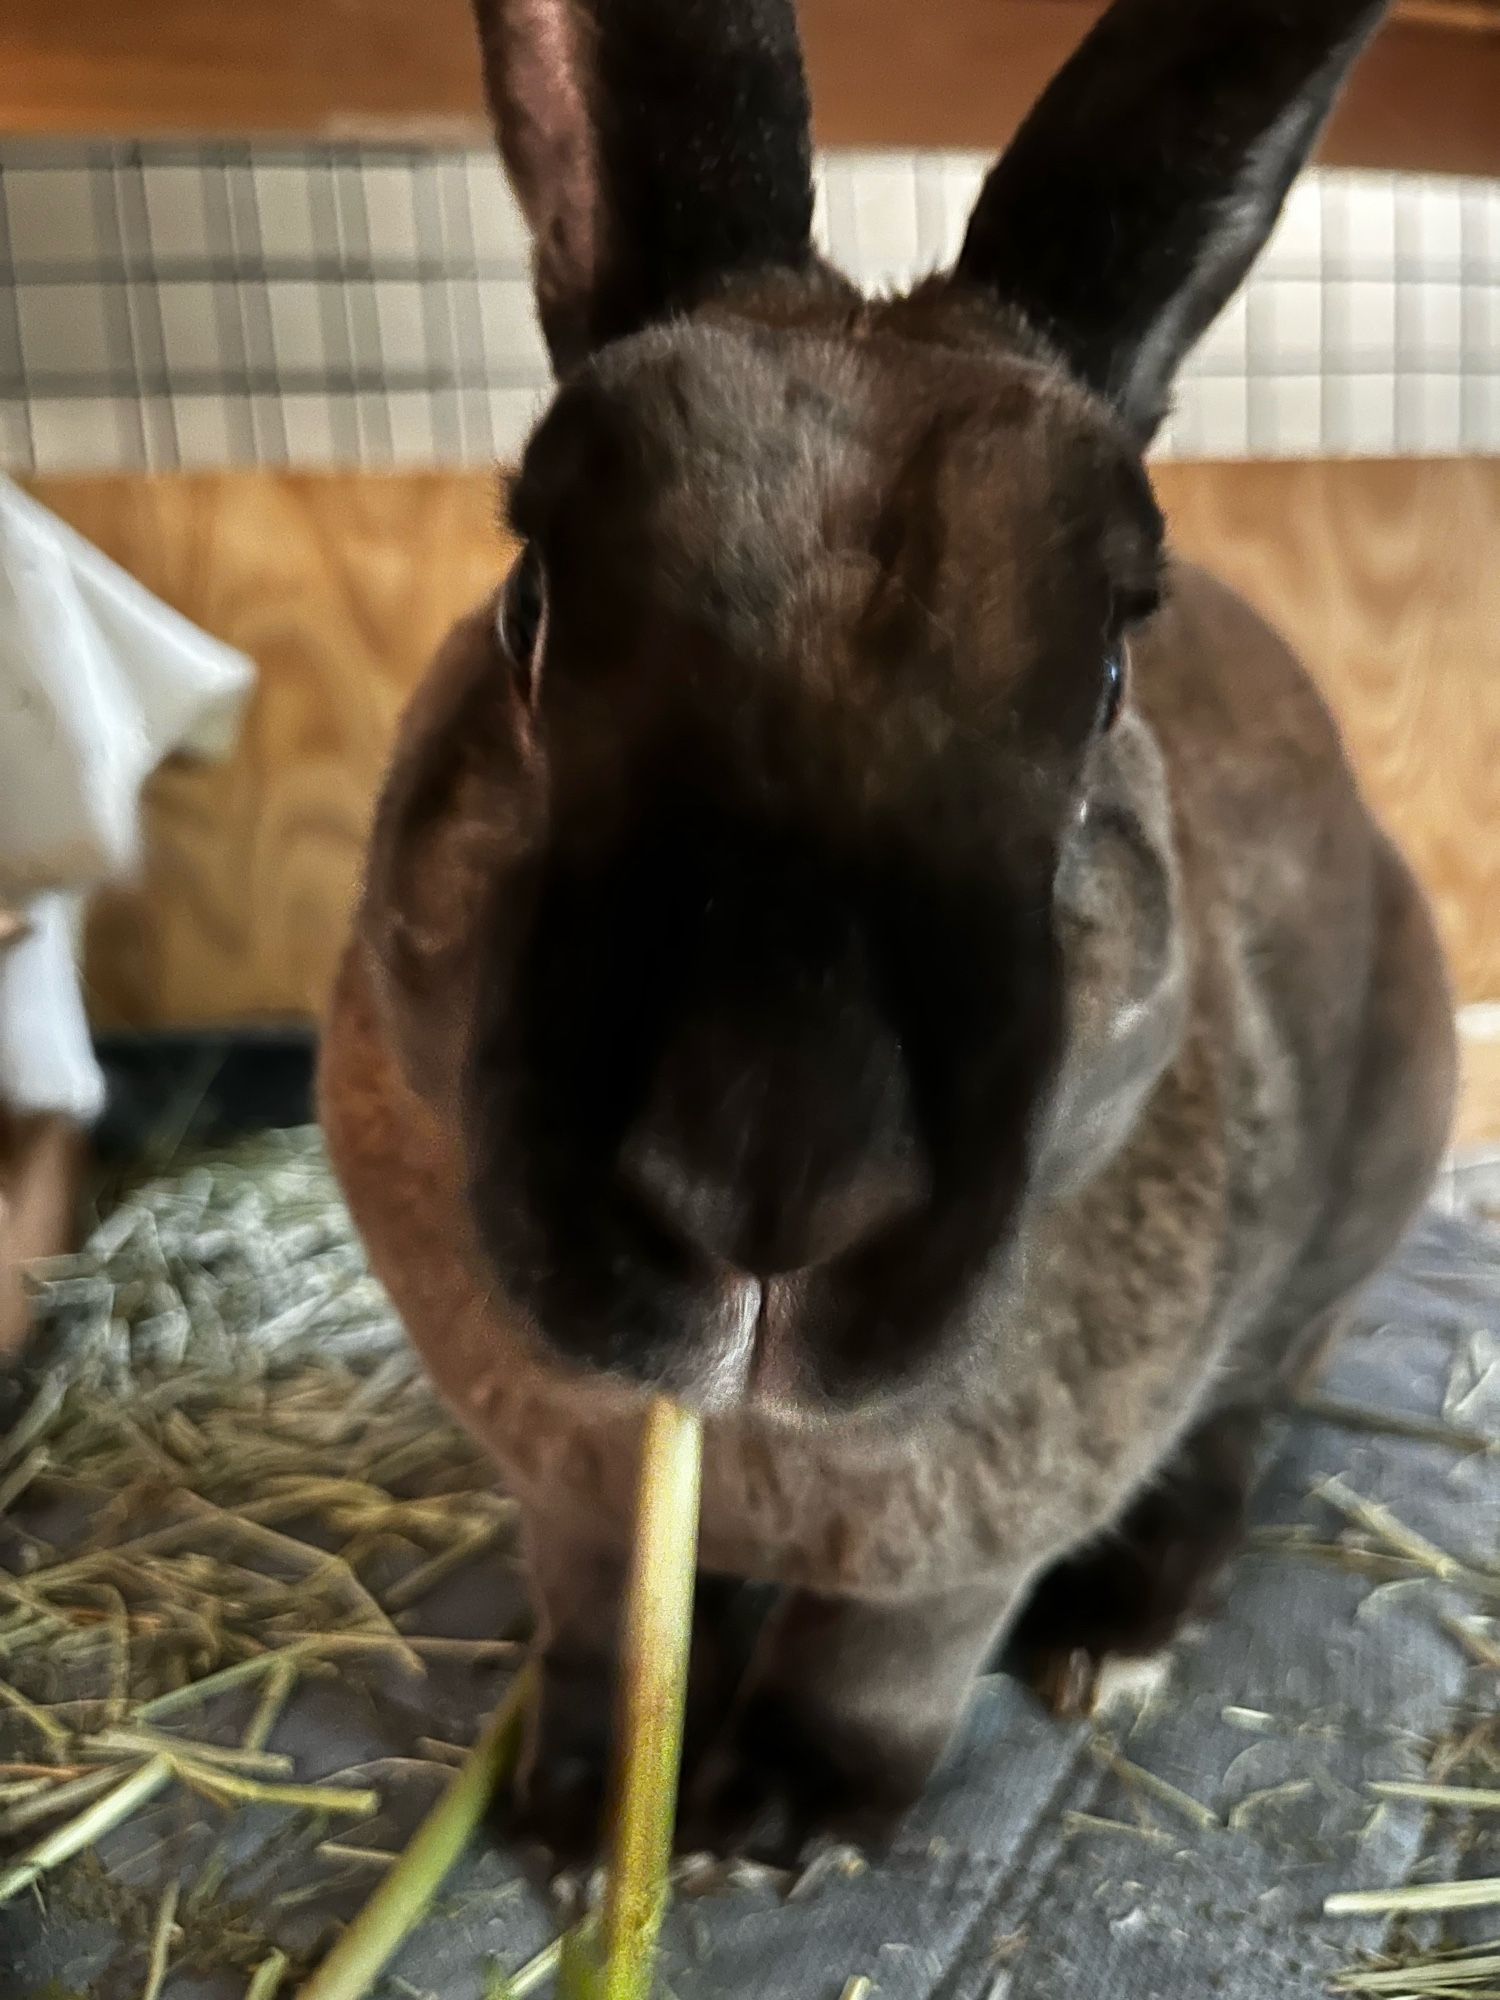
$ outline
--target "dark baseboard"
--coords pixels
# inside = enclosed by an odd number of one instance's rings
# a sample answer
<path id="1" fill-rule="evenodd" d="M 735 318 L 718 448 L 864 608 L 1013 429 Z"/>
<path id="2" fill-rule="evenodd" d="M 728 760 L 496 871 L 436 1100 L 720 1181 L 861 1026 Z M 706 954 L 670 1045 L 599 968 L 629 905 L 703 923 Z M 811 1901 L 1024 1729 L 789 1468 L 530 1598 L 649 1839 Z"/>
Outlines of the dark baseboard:
<path id="1" fill-rule="evenodd" d="M 259 1131 L 291 1127 L 312 1122 L 316 1035 L 312 1027 L 295 1025 L 217 1030 L 102 1034 L 95 1046 L 108 1081 L 108 1106 L 94 1134 L 95 1152 L 102 1163 L 134 1162 L 191 1147 L 216 1145 Z"/>

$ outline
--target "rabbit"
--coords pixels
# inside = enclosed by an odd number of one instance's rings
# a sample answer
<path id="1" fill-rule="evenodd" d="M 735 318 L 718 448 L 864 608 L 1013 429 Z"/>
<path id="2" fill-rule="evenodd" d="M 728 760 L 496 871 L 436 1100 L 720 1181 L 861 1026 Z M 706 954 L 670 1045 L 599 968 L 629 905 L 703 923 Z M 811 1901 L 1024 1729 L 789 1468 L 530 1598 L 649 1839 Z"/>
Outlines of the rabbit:
<path id="1" fill-rule="evenodd" d="M 1143 460 L 1184 355 L 1241 281 L 1382 7 L 1367 0 L 1116 0 L 1047 89 L 983 185 L 953 270 L 868 300 L 815 251 L 807 94 L 790 0 L 476 0 L 486 82 L 505 166 L 533 236 L 536 300 L 558 383 L 506 495 L 519 556 L 496 594 L 457 626 L 410 705 L 374 820 L 362 895 L 325 1029 L 320 1104 L 332 1158 L 371 1258 L 437 1384 L 521 1502 L 542 1679 L 526 1761 L 526 1823 L 561 1851 L 587 1850 L 599 1826 L 642 1409 L 659 1392 L 702 1413 L 706 1456 L 682 1837 L 726 1849 L 793 1854 L 815 1832 L 878 1840 L 899 1824 L 955 1741 L 974 1682 L 1001 1651 L 1058 1708 L 1078 1703 L 1109 1661 L 1152 1655 L 1209 1601 L 1244 1518 L 1265 1411 L 1307 1375 L 1424 1198 L 1445 1145 L 1454 1087 L 1453 1007 L 1425 898 L 1362 799 L 1329 713 L 1287 645 L 1228 588 L 1171 554 Z M 751 1644 L 733 1641 L 743 1590 L 771 1599 Z"/>

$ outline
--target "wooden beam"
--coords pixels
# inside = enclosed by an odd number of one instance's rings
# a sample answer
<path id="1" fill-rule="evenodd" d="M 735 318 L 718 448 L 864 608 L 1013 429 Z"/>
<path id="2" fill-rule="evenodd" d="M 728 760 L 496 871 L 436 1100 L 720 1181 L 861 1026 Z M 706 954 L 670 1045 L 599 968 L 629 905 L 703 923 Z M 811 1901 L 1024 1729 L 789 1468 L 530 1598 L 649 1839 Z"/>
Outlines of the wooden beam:
<path id="1" fill-rule="evenodd" d="M 0 12 L 0 132 L 77 136 L 482 139 L 485 134 L 468 0 L 238 0 L 234 6 L 205 5 L 203 0 L 7 0 Z M 801 0 L 821 141 L 831 145 L 997 149 L 1100 9 L 1090 0 Z M 1483 174 L 1500 172 L 1500 7 L 1492 0 L 1405 0 L 1359 70 L 1329 135 L 1325 157 L 1334 163 Z"/>
<path id="2" fill-rule="evenodd" d="M 999 149 L 1102 9 L 1097 0 L 927 0 L 803 0 L 802 13 L 822 142 L 833 145 Z M 1330 164 L 1476 174 L 1500 174 L 1500 8 L 1466 9 L 1474 17 L 1465 28 L 1398 11 L 1357 69 L 1328 133 L 1321 156 Z"/>

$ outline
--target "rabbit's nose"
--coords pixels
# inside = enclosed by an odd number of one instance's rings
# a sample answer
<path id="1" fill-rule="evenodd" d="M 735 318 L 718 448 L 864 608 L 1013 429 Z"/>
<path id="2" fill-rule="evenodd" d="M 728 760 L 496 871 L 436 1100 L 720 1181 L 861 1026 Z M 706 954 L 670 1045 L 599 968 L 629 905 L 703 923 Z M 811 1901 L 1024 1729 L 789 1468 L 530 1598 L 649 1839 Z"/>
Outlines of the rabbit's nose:
<path id="1" fill-rule="evenodd" d="M 738 1172 L 726 1172 L 709 1147 L 685 1143 L 687 1135 L 646 1125 L 629 1135 L 620 1157 L 619 1174 L 630 1196 L 659 1229 L 709 1262 L 765 1279 L 827 1264 L 924 1204 L 931 1194 L 928 1178 L 912 1149 L 887 1150 L 847 1162 L 838 1174 L 819 1176 L 815 1184 L 771 1158 L 752 1168 L 741 1153 Z"/>

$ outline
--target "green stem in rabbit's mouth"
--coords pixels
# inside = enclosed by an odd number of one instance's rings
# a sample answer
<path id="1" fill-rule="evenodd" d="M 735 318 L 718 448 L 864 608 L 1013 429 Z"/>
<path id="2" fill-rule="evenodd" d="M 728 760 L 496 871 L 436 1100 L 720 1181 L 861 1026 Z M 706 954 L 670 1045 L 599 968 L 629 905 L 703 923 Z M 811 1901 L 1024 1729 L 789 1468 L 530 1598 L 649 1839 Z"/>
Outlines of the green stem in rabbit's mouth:
<path id="1" fill-rule="evenodd" d="M 656 1941 L 667 1898 L 691 1636 L 701 1473 L 701 1426 L 696 1416 L 659 1397 L 648 1408 L 644 1431 L 636 1534 L 622 1648 L 614 1832 L 604 1911 L 605 2000 L 644 2000 L 649 1992 Z"/>

